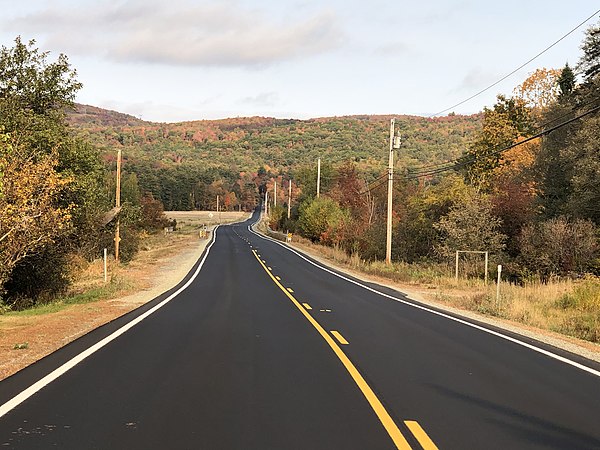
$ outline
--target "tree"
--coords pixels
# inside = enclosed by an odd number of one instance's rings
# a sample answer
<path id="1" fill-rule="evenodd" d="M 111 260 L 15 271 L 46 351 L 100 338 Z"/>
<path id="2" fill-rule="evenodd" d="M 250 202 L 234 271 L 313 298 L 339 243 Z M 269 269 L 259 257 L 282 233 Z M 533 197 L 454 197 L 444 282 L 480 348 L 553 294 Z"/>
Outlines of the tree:
<path id="1" fill-rule="evenodd" d="M 466 201 L 474 194 L 473 188 L 465 184 L 463 178 L 451 173 L 442 179 L 438 183 L 419 187 L 412 195 L 406 195 L 406 204 L 392 235 L 393 239 L 392 254 L 401 260 L 408 262 L 415 262 L 434 255 L 435 246 L 438 242 L 438 231 L 434 228 L 434 224 L 440 221 L 443 216 L 447 215 L 452 207 Z"/>
<path id="2" fill-rule="evenodd" d="M 49 52 L 40 52 L 35 46 L 35 39 L 25 45 L 18 36 L 13 48 L 2 47 L 0 51 L 0 99 L 13 103 L 13 107 L 23 110 L 28 110 L 37 115 L 44 115 L 54 112 L 62 112 L 63 108 L 73 106 L 76 92 L 83 86 L 76 78 L 76 72 L 69 64 L 68 59 L 64 54 L 60 54 L 56 62 L 48 63 L 47 58 Z"/>
<path id="3" fill-rule="evenodd" d="M 578 220 L 570 221 L 563 217 L 558 217 L 536 224 L 532 224 L 525 226 L 519 239 L 521 250 L 521 259 L 528 269 L 541 275 L 545 281 L 551 274 L 564 275 L 574 272 L 582 273 L 592 268 L 598 255 L 599 248 L 597 238 L 598 230 L 590 220 Z"/>
<path id="4" fill-rule="evenodd" d="M 164 209 L 162 204 L 160 201 L 153 198 L 152 194 L 146 194 L 140 199 L 141 207 L 141 227 L 147 231 L 154 231 L 159 230 L 167 226 L 168 220 L 164 213 Z"/>
<path id="5" fill-rule="evenodd" d="M 502 150 L 513 144 L 521 137 L 529 137 L 533 131 L 533 123 L 529 109 L 522 98 L 509 98 L 499 95 L 498 100 L 492 109 L 484 108 L 484 118 L 482 130 L 478 137 L 465 153 L 465 177 L 469 183 L 485 191 L 489 191 L 491 186 L 491 179 L 495 171 L 502 163 Z"/>
<path id="6" fill-rule="evenodd" d="M 583 72 L 585 81 L 592 81 L 600 72 L 600 25 L 594 25 L 587 30 L 585 39 L 581 47 L 583 54 L 578 65 L 579 70 Z"/>
<path id="7" fill-rule="evenodd" d="M 571 191 L 566 204 L 566 210 L 573 217 L 590 219 L 600 225 L 600 155 L 598 151 L 600 144 L 600 117 L 594 116 L 584 120 L 575 133 L 573 133 L 569 143 L 563 151 L 563 158 L 572 161 L 572 175 L 570 181 Z"/>
<path id="8" fill-rule="evenodd" d="M 313 241 L 335 242 L 339 243 L 340 237 L 335 238 L 334 234 L 336 230 L 343 222 L 347 217 L 347 213 L 332 199 L 325 197 L 321 197 L 306 201 L 301 205 L 298 223 L 299 230 L 302 234 Z"/>
<path id="9" fill-rule="evenodd" d="M 71 208 L 56 207 L 56 201 L 70 180 L 64 178 L 56 172 L 57 160 L 56 154 L 51 154 L 37 160 L 23 157 L 22 150 L 9 135 L 0 133 L 0 300 L 3 287 L 15 266 L 22 260 L 51 244 L 58 238 L 68 232 L 71 218 Z"/>
<path id="10" fill-rule="evenodd" d="M 504 249 L 506 236 L 499 231 L 501 223 L 499 218 L 493 215 L 490 200 L 483 196 L 474 194 L 463 203 L 453 205 L 448 214 L 433 226 L 441 233 L 441 242 L 437 247 L 437 251 L 440 256 L 446 258 L 450 257 L 458 250 L 488 251 L 492 253 L 499 253 Z"/>
<path id="11" fill-rule="evenodd" d="M 572 93 L 575 88 L 575 75 L 573 71 L 567 63 L 566 63 L 564 68 L 563 68 L 557 81 L 560 91 L 559 95 L 559 99 L 563 99 L 568 97 Z"/>
<path id="12" fill-rule="evenodd" d="M 562 72 L 555 69 L 540 68 L 535 70 L 521 85 L 517 86 L 514 91 L 517 97 L 523 100 L 526 106 L 538 113 L 545 109 L 557 99 L 559 94 L 559 86 L 558 81 Z"/>
<path id="13" fill-rule="evenodd" d="M 103 213 L 104 199 L 102 193 L 102 167 L 96 150 L 70 135 L 64 116 L 65 109 L 73 106 L 75 94 L 81 85 L 76 79 L 76 71 L 70 67 L 66 56 L 60 55 L 55 62 L 48 62 L 48 54 L 35 48 L 32 40 L 26 45 L 18 37 L 13 48 L 1 47 L 0 52 L 0 130 L 4 135 L 1 153 L 3 202 L 2 227 L 0 247 L 4 260 L 0 284 L 5 282 L 11 271 L 28 277 L 11 277 L 10 290 L 5 297 L 18 297 L 35 288 L 36 293 L 45 288 L 55 291 L 54 280 L 65 280 L 64 274 L 68 271 L 66 253 L 89 245 L 91 255 L 98 243 L 97 217 Z M 39 258 L 40 254 L 49 255 L 48 259 Z M 15 216 L 17 209 L 22 217 Z"/>

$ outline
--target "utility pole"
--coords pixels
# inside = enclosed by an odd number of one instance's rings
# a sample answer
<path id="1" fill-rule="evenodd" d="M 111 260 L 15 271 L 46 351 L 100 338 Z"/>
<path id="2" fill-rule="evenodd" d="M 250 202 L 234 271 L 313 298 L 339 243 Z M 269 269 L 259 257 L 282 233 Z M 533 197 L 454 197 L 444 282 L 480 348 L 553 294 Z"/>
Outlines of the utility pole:
<path id="1" fill-rule="evenodd" d="M 393 181 L 393 169 L 394 149 L 400 148 L 401 140 L 400 136 L 395 136 L 395 119 L 392 118 L 390 124 L 389 160 L 388 171 L 388 188 L 387 211 L 386 255 L 386 264 L 391 265 L 392 229 L 392 203 Z"/>
<path id="2" fill-rule="evenodd" d="M 291 217 L 291 201 L 292 183 L 290 178 L 289 182 L 289 186 L 288 203 L 288 207 L 287 218 L 290 219 Z"/>
<path id="3" fill-rule="evenodd" d="M 121 166 L 122 152 L 119 148 L 117 158 L 117 167 L 116 190 L 116 205 L 118 211 L 121 205 L 120 195 L 121 175 Z M 119 256 L 120 236 L 120 219 L 117 215 L 117 221 L 115 235 L 115 260 L 118 265 L 119 260 Z"/>
<path id="4" fill-rule="evenodd" d="M 322 159 L 318 158 L 317 177 L 316 196 L 318 199 L 320 195 L 320 185 L 321 167 L 321 160 Z"/>
<path id="5" fill-rule="evenodd" d="M 275 179 L 274 186 L 274 207 L 278 206 L 277 205 L 277 179 Z"/>

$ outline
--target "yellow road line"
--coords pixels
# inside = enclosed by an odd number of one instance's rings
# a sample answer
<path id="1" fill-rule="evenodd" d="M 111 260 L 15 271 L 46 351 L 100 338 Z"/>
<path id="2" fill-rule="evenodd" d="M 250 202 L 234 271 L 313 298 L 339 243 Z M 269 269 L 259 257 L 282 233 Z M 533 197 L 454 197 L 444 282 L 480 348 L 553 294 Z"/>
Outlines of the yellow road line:
<path id="1" fill-rule="evenodd" d="M 267 269 L 260 259 L 255 251 L 253 251 L 258 262 L 273 281 L 292 302 L 324 339 L 339 359 L 355 382 L 381 422 L 383 426 L 398 449 L 405 450 L 412 450 L 410 446 L 385 408 L 358 370 L 336 342 L 293 296 Z"/>
<path id="2" fill-rule="evenodd" d="M 269 269 L 267 270 L 272 271 L 272 268 L 270 267 L 267 268 Z"/>
<path id="3" fill-rule="evenodd" d="M 275 276 L 275 278 L 279 281 L 282 279 L 278 276 Z"/>
<path id="4" fill-rule="evenodd" d="M 292 290 L 293 289 L 288 287 L 287 290 L 291 293 L 295 292 Z"/>
<path id="5" fill-rule="evenodd" d="M 418 422 L 414 421 L 403 421 L 409 429 L 423 448 L 425 450 L 439 450 L 437 446 L 433 442 L 423 429 Z"/>
<path id="6" fill-rule="evenodd" d="M 312 307 L 307 303 L 302 303 L 303 306 L 308 310 L 312 310 Z"/>
<path id="7" fill-rule="evenodd" d="M 331 330 L 331 334 L 343 345 L 348 345 L 349 343 L 339 332 L 335 330 Z"/>

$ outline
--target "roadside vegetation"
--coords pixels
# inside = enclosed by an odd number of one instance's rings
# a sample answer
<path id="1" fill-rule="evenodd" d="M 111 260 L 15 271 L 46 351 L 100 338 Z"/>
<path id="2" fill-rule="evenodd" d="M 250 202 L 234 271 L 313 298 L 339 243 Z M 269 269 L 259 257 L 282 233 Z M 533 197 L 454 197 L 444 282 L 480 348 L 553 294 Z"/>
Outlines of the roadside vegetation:
<path id="1" fill-rule="evenodd" d="M 313 243 L 332 247 L 331 256 L 361 271 L 401 282 L 425 284 L 437 289 L 437 300 L 600 343 L 600 208 L 600 47 L 600 26 L 590 27 L 582 46 L 583 54 L 574 70 L 567 64 L 561 69 L 537 69 L 509 96 L 498 96 L 496 104 L 484 109 L 481 128 L 461 156 L 443 163 L 435 162 L 424 165 L 405 164 L 402 159 L 395 169 L 393 217 L 392 265 L 385 266 L 387 173 L 369 183 L 353 161 L 325 166 L 321 176 L 320 197 L 316 196 L 317 164 L 295 170 L 291 218 L 287 217 L 286 192 L 282 192 L 270 211 L 269 224 L 272 229 L 301 235 Z M 488 251 L 490 255 L 490 285 L 484 286 L 481 255 L 460 255 L 460 281 L 454 279 L 455 251 Z M 502 301 L 496 302 L 497 264 L 503 265 Z M 265 188 L 271 193 L 278 178 L 272 176 Z"/>

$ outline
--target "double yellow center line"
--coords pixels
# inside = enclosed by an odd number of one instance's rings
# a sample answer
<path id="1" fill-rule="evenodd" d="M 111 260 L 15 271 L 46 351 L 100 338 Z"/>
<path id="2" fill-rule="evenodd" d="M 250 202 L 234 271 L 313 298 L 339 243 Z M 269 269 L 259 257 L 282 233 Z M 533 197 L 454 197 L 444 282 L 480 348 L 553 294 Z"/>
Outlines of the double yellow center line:
<path id="1" fill-rule="evenodd" d="M 344 366 L 359 388 L 372 408 L 397 448 L 403 450 L 413 450 L 408 442 L 381 402 L 367 383 L 363 377 L 338 344 L 331 336 L 311 315 L 303 305 L 292 294 L 293 290 L 285 288 L 281 283 L 279 277 L 274 276 L 261 259 L 257 252 L 253 248 L 252 252 L 259 263 L 271 279 L 290 300 L 317 331 L 327 343 Z M 419 439 L 420 436 L 414 435 L 425 450 L 436 450 L 437 448 L 428 437 L 427 442 Z M 417 422 L 407 421 L 406 424 L 412 432 L 424 432 L 420 426 L 413 426 Z M 343 341 L 340 342 L 347 344 L 344 338 L 339 335 Z"/>

